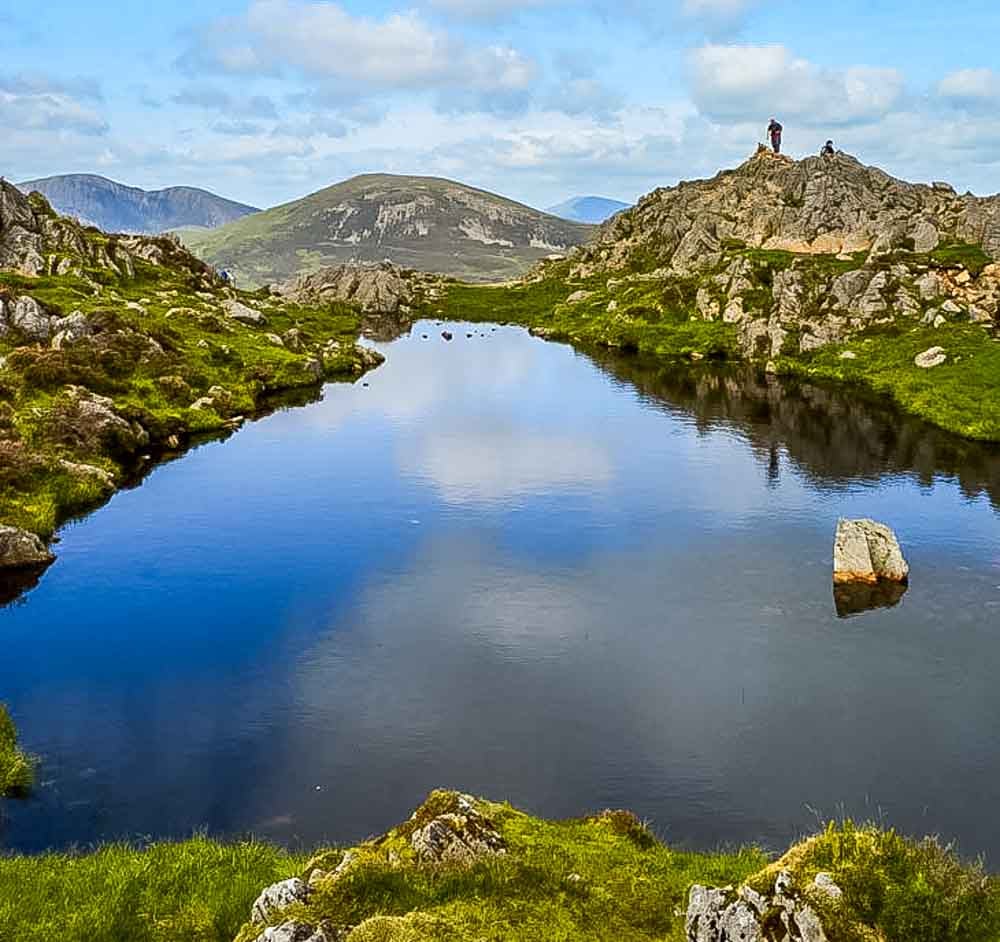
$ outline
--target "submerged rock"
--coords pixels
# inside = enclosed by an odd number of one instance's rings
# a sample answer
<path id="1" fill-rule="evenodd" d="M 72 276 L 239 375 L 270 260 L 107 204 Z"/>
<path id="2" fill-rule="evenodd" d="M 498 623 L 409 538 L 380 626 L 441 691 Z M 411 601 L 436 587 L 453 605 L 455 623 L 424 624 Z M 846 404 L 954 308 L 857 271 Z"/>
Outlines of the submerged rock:
<path id="1" fill-rule="evenodd" d="M 26 569 L 47 566 L 56 559 L 49 551 L 42 540 L 35 534 L 16 527 L 0 525 L 0 569 Z"/>
<path id="2" fill-rule="evenodd" d="M 903 555 L 896 535 L 888 526 L 869 519 L 850 520 L 842 518 L 838 523 L 834 547 L 834 584 L 860 583 L 874 585 L 883 580 L 899 583 L 908 582 L 909 567 Z"/>

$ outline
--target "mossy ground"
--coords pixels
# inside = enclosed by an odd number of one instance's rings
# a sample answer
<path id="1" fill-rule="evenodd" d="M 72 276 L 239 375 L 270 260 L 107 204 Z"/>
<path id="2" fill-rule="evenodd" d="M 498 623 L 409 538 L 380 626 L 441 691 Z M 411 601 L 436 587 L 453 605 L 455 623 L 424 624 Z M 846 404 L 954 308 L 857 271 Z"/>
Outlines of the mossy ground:
<path id="1" fill-rule="evenodd" d="M 342 341 L 340 352 L 322 359 L 327 379 L 355 377 L 363 370 L 353 345 L 360 329 L 357 313 L 345 305 L 308 308 L 275 299 L 264 293 L 237 293 L 237 299 L 261 311 L 268 319 L 265 327 L 248 327 L 225 316 L 220 306 L 229 294 L 221 289 L 208 292 L 186 271 L 139 262 L 134 278 L 110 277 L 107 272 L 88 273 L 88 279 L 72 275 L 32 277 L 0 271 L 0 289 L 13 297 L 28 294 L 58 315 L 80 311 L 102 328 L 92 342 L 55 350 L 9 334 L 0 339 L 0 445 L 4 450 L 0 464 L 0 521 L 48 536 L 65 519 L 106 499 L 108 490 L 98 476 L 76 473 L 59 459 L 93 465 L 111 473 L 119 483 L 131 472 L 129 456 L 111 454 L 106 446 L 70 447 L 59 427 L 66 386 L 72 383 L 113 399 L 116 410 L 127 419 L 139 421 L 152 435 L 151 451 L 175 434 L 186 440 L 189 436 L 223 430 L 232 416 L 253 414 L 275 391 L 319 385 L 309 362 L 318 346 L 330 340 Z M 192 409 L 192 404 L 215 386 L 226 390 L 212 407 Z M 303 346 L 295 351 L 274 341 L 293 327 L 299 330 Z M 103 282 L 103 291 L 94 292 L 95 278 Z"/>
<path id="2" fill-rule="evenodd" d="M 540 281 L 484 286 L 453 283 L 446 286 L 443 297 L 428 313 L 432 316 L 475 322 L 497 321 L 515 323 L 530 327 L 548 338 L 583 345 L 598 345 L 671 357 L 736 357 L 736 330 L 729 324 L 706 321 L 695 314 L 694 302 L 697 285 L 696 280 L 667 279 L 621 282 L 609 289 L 607 276 L 571 280 L 566 263 L 548 264 Z M 584 299 L 569 303 L 568 298 L 580 291 L 589 293 Z"/>
<path id="3" fill-rule="evenodd" d="M 638 351 L 666 358 L 739 358 L 735 326 L 718 321 L 706 321 L 696 312 L 695 299 L 699 286 L 709 284 L 707 277 L 610 277 L 606 274 L 585 279 L 572 279 L 567 261 L 543 266 L 539 280 L 495 286 L 450 283 L 440 300 L 425 312 L 430 316 L 471 321 L 500 321 L 521 324 L 550 339 Z M 937 328 L 918 326 L 917 321 L 900 319 L 896 326 L 870 331 L 842 344 L 826 346 L 814 352 L 789 354 L 776 361 L 779 372 L 859 384 L 893 399 L 900 407 L 950 432 L 985 441 L 1000 441 L 1000 344 L 986 328 L 959 320 Z M 759 286 L 758 316 L 766 316 L 771 306 L 771 283 L 774 273 L 795 264 L 805 273 L 807 285 L 861 266 L 864 254 L 848 259 L 825 256 L 800 257 L 788 252 L 755 250 L 735 245 L 729 251 L 751 261 L 753 283 Z M 946 246 L 925 257 L 904 252 L 908 261 L 942 269 L 960 265 L 975 274 L 990 260 L 976 246 Z M 948 363 L 930 370 L 915 366 L 915 355 L 935 345 L 946 348 Z M 577 291 L 589 292 L 585 299 L 569 304 L 567 299 Z M 854 359 L 840 359 L 846 349 L 857 355 Z M 755 292 L 746 293 L 752 303 Z"/>
<path id="4" fill-rule="evenodd" d="M 0 798 L 22 796 L 29 791 L 34 781 L 34 768 L 31 758 L 19 747 L 16 729 L 6 706 L 0 702 Z"/>

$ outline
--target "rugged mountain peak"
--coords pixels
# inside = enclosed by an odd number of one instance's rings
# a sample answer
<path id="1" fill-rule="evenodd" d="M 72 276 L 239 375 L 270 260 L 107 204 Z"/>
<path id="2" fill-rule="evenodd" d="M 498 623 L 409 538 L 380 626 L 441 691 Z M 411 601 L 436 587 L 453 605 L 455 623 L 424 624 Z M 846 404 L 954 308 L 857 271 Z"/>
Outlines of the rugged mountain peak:
<path id="1" fill-rule="evenodd" d="M 1000 197 L 959 196 L 948 184 L 913 184 L 902 181 L 845 153 L 796 161 L 761 149 L 743 164 L 707 180 L 681 182 L 676 187 L 656 189 L 633 208 L 614 217 L 603 227 L 597 243 L 580 254 L 585 268 L 665 267 L 680 274 L 714 267 L 732 245 L 805 254 L 837 255 L 864 252 L 882 254 L 899 248 L 925 254 L 946 243 L 980 244 L 989 256 L 1000 261 Z"/>
<path id="2" fill-rule="evenodd" d="M 517 276 L 548 255 L 563 253 L 587 240 L 595 231 L 593 227 L 559 219 L 511 200 L 448 179 L 368 173 L 329 187 L 302 199 L 241 220 L 211 232 L 185 233 L 184 239 L 199 255 L 217 265 L 235 271 L 242 284 L 280 283 L 302 272 L 352 261 L 377 262 L 387 259 L 405 268 L 458 276 L 470 280 L 495 280 Z"/>

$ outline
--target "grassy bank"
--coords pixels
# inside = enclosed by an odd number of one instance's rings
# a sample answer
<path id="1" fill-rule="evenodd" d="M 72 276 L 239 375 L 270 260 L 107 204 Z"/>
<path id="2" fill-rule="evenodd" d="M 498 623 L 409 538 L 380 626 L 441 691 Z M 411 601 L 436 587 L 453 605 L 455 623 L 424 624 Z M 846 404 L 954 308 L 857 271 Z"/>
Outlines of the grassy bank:
<path id="1" fill-rule="evenodd" d="M 12 942 L 201 942 L 229 942 L 234 938 L 262 887 L 294 874 L 304 862 L 273 846 L 255 842 L 220 844 L 201 837 L 184 842 L 157 844 L 141 850 L 125 845 L 110 845 L 93 852 L 0 857 L 0 939 Z"/>
<path id="2" fill-rule="evenodd" d="M 739 358 L 736 327 L 720 320 L 704 320 L 697 311 L 696 296 L 706 279 L 624 274 L 616 278 L 603 275 L 582 279 L 571 278 L 568 262 L 548 264 L 538 281 L 497 286 L 449 284 L 440 300 L 424 312 L 433 317 L 473 321 L 500 321 L 520 324 L 547 338 L 582 346 L 595 345 L 638 351 L 669 359 Z M 918 321 L 900 318 L 897 324 L 867 331 L 848 342 L 776 358 L 775 366 L 779 372 L 857 384 L 893 399 L 898 406 L 950 432 L 985 441 L 1000 441 L 1000 345 L 983 326 L 956 320 L 935 328 L 920 325 Z M 751 260 L 763 310 L 770 304 L 770 282 L 774 274 L 793 263 L 792 253 L 740 250 Z M 851 269 L 860 262 L 819 256 L 798 261 L 816 279 Z M 946 348 L 948 361 L 930 371 L 915 366 L 915 355 L 936 345 Z M 938 260 L 928 256 L 927 263 L 952 264 L 951 256 Z M 960 259 L 973 267 L 981 252 L 970 261 L 967 253 Z"/>
<path id="3" fill-rule="evenodd" d="M 17 797 L 27 793 L 34 781 L 34 770 L 30 757 L 19 747 L 16 728 L 6 706 L 0 702 L 0 797 Z"/>
<path id="4" fill-rule="evenodd" d="M 711 853 L 689 853 L 664 845 L 628 812 L 611 812 L 569 821 L 545 821 L 502 803 L 475 802 L 507 846 L 504 854 L 463 863 L 421 863 L 411 848 L 411 834 L 449 804 L 450 793 L 434 793 L 407 823 L 351 849 L 352 863 L 339 876 L 328 873 L 345 858 L 345 850 L 324 851 L 308 861 L 259 843 L 219 844 L 202 838 L 139 849 L 117 844 L 91 853 L 0 857 L 0 938 L 29 942 L 141 942 L 253 940 L 264 926 L 245 924 L 251 904 L 263 887 L 292 875 L 310 876 L 321 870 L 310 899 L 271 916 L 272 925 L 292 918 L 353 942 L 592 940 L 680 942 L 684 937 L 684 919 L 690 885 L 737 886 L 746 883 L 766 895 L 780 870 L 788 869 L 796 886 L 808 887 L 818 872 L 828 872 L 844 892 L 840 902 L 806 895 L 825 921 L 831 942 L 987 942 L 1000 937 L 1000 886 L 977 867 L 964 864 L 933 840 L 909 841 L 890 831 L 843 823 L 797 845 L 776 862 L 755 848 Z"/>
<path id="5" fill-rule="evenodd" d="M 143 453 L 182 448 L 190 436 L 229 429 L 235 416 L 252 416 L 275 391 L 317 386 L 323 379 L 356 378 L 369 366 L 355 347 L 360 325 L 355 312 L 346 306 L 304 307 L 259 294 L 238 293 L 206 283 L 185 270 L 139 262 L 133 278 L 102 276 L 107 283 L 95 292 L 92 274 L 31 277 L 0 271 L 0 292 L 11 298 L 30 296 L 54 317 L 82 313 L 88 333 L 76 343 L 32 343 L 10 331 L 0 338 L 0 522 L 48 536 L 67 517 L 96 505 L 133 472 Z M 126 428 L 102 419 L 85 422 L 73 386 L 110 400 L 115 414 L 148 435 L 148 440 L 133 440 Z M 237 302 L 261 314 L 261 324 L 246 324 L 226 315 L 226 305 Z"/>

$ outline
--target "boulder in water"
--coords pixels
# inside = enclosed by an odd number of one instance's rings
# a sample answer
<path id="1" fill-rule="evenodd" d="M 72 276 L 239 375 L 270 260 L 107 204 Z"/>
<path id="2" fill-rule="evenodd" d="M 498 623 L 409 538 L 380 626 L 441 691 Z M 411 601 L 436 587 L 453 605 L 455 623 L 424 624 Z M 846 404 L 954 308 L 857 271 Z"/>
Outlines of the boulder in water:
<path id="1" fill-rule="evenodd" d="M 910 568 L 903 555 L 896 535 L 888 526 L 869 519 L 848 520 L 842 518 L 838 523 L 834 547 L 834 583 L 840 585 L 858 583 L 876 585 L 881 580 L 898 583 L 907 583 Z"/>

